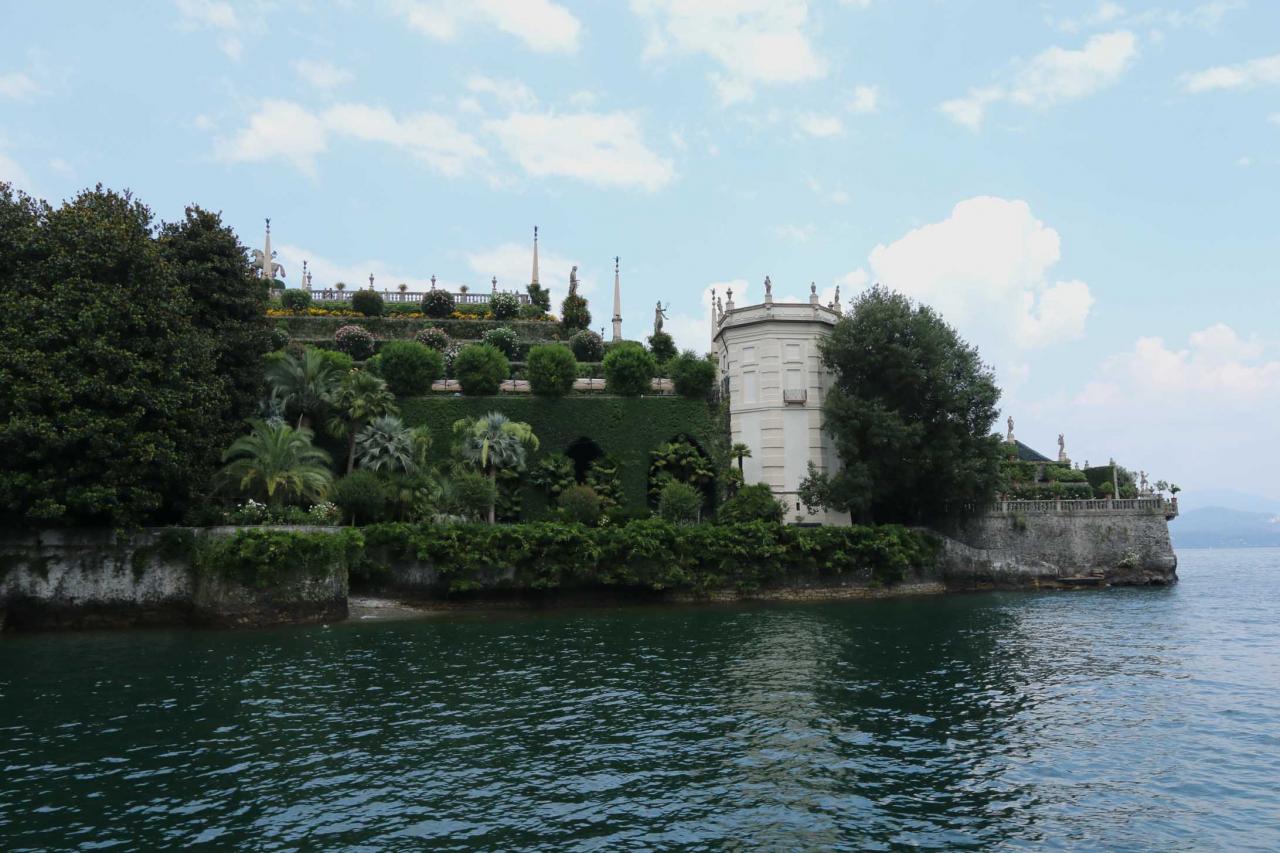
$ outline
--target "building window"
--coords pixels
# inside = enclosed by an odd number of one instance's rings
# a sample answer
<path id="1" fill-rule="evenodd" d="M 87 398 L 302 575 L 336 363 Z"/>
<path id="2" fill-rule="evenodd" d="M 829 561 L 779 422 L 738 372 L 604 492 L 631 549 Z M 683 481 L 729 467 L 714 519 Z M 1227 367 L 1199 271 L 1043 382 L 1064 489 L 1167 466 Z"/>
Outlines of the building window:
<path id="1" fill-rule="evenodd" d="M 751 364 L 756 362 L 756 351 L 755 346 L 744 346 L 742 349 L 742 362 L 745 364 Z"/>
<path id="2" fill-rule="evenodd" d="M 759 383 L 758 374 L 754 371 L 748 371 L 743 373 L 744 396 L 744 402 L 749 403 L 753 403 L 758 402 L 759 396 Z"/>
<path id="3" fill-rule="evenodd" d="M 802 361 L 800 343 L 787 343 L 785 346 L 785 360 L 789 362 Z"/>

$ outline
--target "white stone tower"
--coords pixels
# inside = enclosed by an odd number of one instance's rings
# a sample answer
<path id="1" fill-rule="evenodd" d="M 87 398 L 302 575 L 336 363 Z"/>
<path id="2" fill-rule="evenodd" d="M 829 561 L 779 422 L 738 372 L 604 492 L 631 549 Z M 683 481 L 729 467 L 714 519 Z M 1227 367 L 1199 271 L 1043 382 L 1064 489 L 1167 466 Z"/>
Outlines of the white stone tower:
<path id="1" fill-rule="evenodd" d="M 538 226 L 534 225 L 534 241 L 533 250 L 532 271 L 531 284 L 536 286 L 540 285 L 539 278 L 538 241 Z"/>
<path id="2" fill-rule="evenodd" d="M 722 390 L 728 393 L 732 442 L 748 445 L 752 455 L 744 460 L 745 483 L 766 482 L 785 507 L 787 522 L 849 524 L 849 515 L 841 513 L 808 513 L 799 502 L 797 491 L 811 461 L 822 472 L 833 473 L 840 465 L 832 442 L 822 429 L 822 405 L 833 378 L 820 362 L 819 341 L 828 336 L 840 316 L 838 307 L 821 306 L 813 286 L 808 303 L 773 303 L 771 281 L 766 277 L 763 303 L 736 308 L 730 290 L 723 308 L 713 303 L 714 334 L 713 343 L 720 365 Z"/>
<path id="3" fill-rule="evenodd" d="M 622 333 L 622 322 L 620 300 L 620 278 L 619 267 L 620 261 L 619 257 L 615 257 L 615 277 L 613 295 L 612 340 L 615 344 L 623 340 Z"/>

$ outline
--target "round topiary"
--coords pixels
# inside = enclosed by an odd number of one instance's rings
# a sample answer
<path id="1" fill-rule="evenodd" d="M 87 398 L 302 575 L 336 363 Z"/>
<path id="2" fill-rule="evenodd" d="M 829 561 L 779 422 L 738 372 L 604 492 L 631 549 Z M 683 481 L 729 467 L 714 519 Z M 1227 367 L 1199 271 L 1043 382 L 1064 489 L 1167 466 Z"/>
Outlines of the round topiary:
<path id="1" fill-rule="evenodd" d="M 692 399 L 706 399 L 712 392 L 716 379 L 716 365 L 706 358 L 699 356 L 692 351 L 686 351 L 669 363 L 668 372 L 677 393 L 684 397 Z"/>
<path id="2" fill-rule="evenodd" d="M 542 344 L 530 349 L 527 362 L 526 373 L 533 394 L 546 397 L 559 397 L 571 392 L 577 375 L 577 363 L 571 350 L 561 344 Z"/>
<path id="3" fill-rule="evenodd" d="M 469 345 L 461 349 L 454 360 L 453 371 L 462 388 L 462 392 L 467 395 L 492 395 L 497 393 L 501 384 L 509 375 L 509 363 L 505 355 L 493 346 L 481 343 Z"/>
<path id="4" fill-rule="evenodd" d="M 591 322 L 592 316 L 588 308 L 588 303 L 585 298 L 575 293 L 571 293 L 562 300 L 561 313 L 561 323 L 564 330 L 570 332 L 588 328 Z"/>
<path id="5" fill-rule="evenodd" d="M 575 357 L 582 362 L 600 362 L 604 355 L 604 343 L 599 334 L 589 330 L 581 330 L 570 337 L 569 344 Z"/>
<path id="6" fill-rule="evenodd" d="M 369 524 L 383 520 L 386 504 L 386 494 L 381 480 L 371 471 L 357 470 L 336 481 L 332 498 L 333 503 L 341 509 L 346 520 L 354 524 Z"/>
<path id="7" fill-rule="evenodd" d="M 396 340 L 385 343 L 378 354 L 379 373 L 393 393 L 398 396 L 424 395 L 430 392 L 432 383 L 443 374 L 444 368 L 443 356 L 437 351 L 415 341 Z"/>
<path id="8" fill-rule="evenodd" d="M 429 327 L 418 332 L 415 336 L 416 341 L 437 351 L 443 353 L 448 349 L 451 343 L 451 339 L 445 331 L 437 327 Z"/>
<path id="9" fill-rule="evenodd" d="M 375 348 L 374 338 L 370 332 L 362 327 L 354 325 L 346 325 L 339 328 L 335 333 L 334 339 L 338 350 L 348 355 L 356 361 L 364 361 L 373 355 Z"/>
<path id="10" fill-rule="evenodd" d="M 518 349 L 518 338 L 514 330 L 507 327 L 499 327 L 485 331 L 482 335 L 483 343 L 493 346 L 509 358 L 514 358 Z"/>
<path id="11" fill-rule="evenodd" d="M 675 357 L 677 352 L 673 338 L 665 332 L 656 332 L 648 339 L 650 351 L 659 364 L 665 363 Z"/>
<path id="12" fill-rule="evenodd" d="M 639 344 L 634 342 L 623 342 L 611 348 L 605 356 L 603 364 L 607 390 L 611 393 L 623 396 L 638 396 L 651 390 L 656 366 L 653 356 Z"/>
<path id="13" fill-rule="evenodd" d="M 520 302 L 514 293 L 493 293 L 488 308 L 496 320 L 504 320 L 516 317 L 520 309 Z"/>
<path id="14" fill-rule="evenodd" d="M 272 330 L 270 334 L 270 344 L 273 351 L 279 351 L 284 349 L 291 343 L 291 337 L 287 328 L 282 324 L 277 324 Z"/>
<path id="15" fill-rule="evenodd" d="M 601 514 L 601 500 L 594 490 L 588 486 L 578 484 L 565 489 L 559 496 L 558 505 L 570 521 L 592 526 L 598 524 Z"/>
<path id="16" fill-rule="evenodd" d="M 351 298 L 352 309 L 366 316 L 374 317 L 383 315 L 385 308 L 382 296 L 374 291 L 370 290 L 361 290 L 354 292 Z"/>
<path id="17" fill-rule="evenodd" d="M 288 310 L 301 311 L 307 309 L 312 304 L 312 298 L 309 291 L 298 289 L 287 289 L 281 295 L 281 301 L 282 307 Z"/>
<path id="18" fill-rule="evenodd" d="M 444 290 L 432 289 L 425 294 L 422 301 L 422 311 L 429 317 L 440 319 L 447 317 L 455 310 L 454 298 L 452 294 Z"/>

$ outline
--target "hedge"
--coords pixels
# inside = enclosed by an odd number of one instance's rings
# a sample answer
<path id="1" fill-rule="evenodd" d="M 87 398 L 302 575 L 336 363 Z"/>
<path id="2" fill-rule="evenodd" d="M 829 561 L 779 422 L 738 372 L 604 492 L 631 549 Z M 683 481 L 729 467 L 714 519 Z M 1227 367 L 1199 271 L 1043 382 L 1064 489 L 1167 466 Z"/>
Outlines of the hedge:
<path id="1" fill-rule="evenodd" d="M 437 453 L 452 445 L 451 425 L 460 418 L 479 416 L 496 409 L 514 420 L 530 423 L 540 442 L 540 451 L 529 461 L 531 466 L 549 454 L 564 453 L 578 438 L 592 439 L 604 453 L 616 457 L 620 464 L 623 504 L 638 509 L 646 507 L 650 454 L 658 446 L 678 436 L 687 435 L 711 456 L 725 441 L 713 410 L 704 402 L 672 397 L 621 398 L 605 396 L 573 396 L 557 399 L 530 396 L 468 397 L 438 396 L 405 398 L 399 401 L 402 419 L 409 426 L 429 426 Z M 526 484 L 524 491 L 526 509 L 535 514 L 546 506 L 546 498 L 540 491 Z"/>
<path id="2" fill-rule="evenodd" d="M 485 331 L 503 326 L 512 328 L 522 341 L 537 341 L 558 340 L 562 335 L 558 324 L 544 321 L 514 320 L 499 321 L 494 320 L 442 318 L 438 319 L 427 318 L 407 319 L 393 316 L 380 317 L 358 317 L 286 316 L 272 318 L 284 325 L 292 338 L 305 341 L 330 340 L 338 328 L 344 325 L 357 325 L 366 328 L 376 337 L 386 339 L 412 339 L 419 330 L 438 326 L 455 340 L 479 340 Z"/>
<path id="3" fill-rule="evenodd" d="M 533 589 L 611 587 L 701 591 L 730 588 L 747 591 L 790 577 L 810 579 L 863 573 L 875 582 L 890 584 L 904 579 L 911 571 L 929 571 L 937 565 L 938 540 L 926 533 L 896 526 L 869 526 L 800 528 L 762 522 L 727 525 L 674 525 L 655 518 L 617 526 L 592 527 L 562 522 L 509 525 L 432 525 L 386 524 L 362 528 L 371 564 L 379 559 L 428 562 L 440 573 L 449 592 L 465 592 L 482 588 Z M 363 574 L 385 576 L 386 566 L 364 566 Z"/>

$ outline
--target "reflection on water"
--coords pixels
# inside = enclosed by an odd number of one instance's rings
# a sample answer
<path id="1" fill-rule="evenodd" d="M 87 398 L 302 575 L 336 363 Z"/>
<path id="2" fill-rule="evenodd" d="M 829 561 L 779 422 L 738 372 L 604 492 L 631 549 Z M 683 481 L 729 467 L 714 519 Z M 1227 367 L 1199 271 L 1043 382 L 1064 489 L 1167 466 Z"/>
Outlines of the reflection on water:
<path id="1" fill-rule="evenodd" d="M 481 615 L 249 632 L 154 631 L 5 637 L 0 644 L 0 843 L 4 849 L 67 849 L 114 843 L 129 849 L 188 845 L 274 849 L 346 847 L 460 850 L 590 850 L 1124 849 L 1280 849 L 1280 624 L 1280 551 L 1185 552 L 1180 586 L 1169 589 L 1040 594 L 990 594 L 822 605 L 638 609 Z"/>

